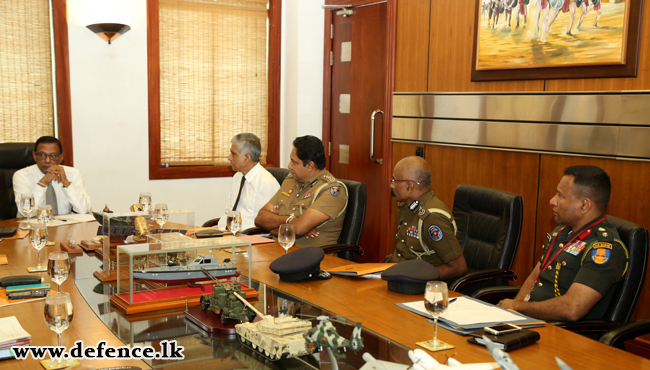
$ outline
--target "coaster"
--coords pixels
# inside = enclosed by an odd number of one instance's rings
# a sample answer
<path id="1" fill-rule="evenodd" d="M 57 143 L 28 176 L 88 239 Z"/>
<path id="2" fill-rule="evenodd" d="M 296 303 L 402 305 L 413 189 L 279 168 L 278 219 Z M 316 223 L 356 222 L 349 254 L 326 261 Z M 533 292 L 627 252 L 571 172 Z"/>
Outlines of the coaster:
<path id="1" fill-rule="evenodd" d="M 455 348 L 456 347 L 452 345 L 442 341 L 438 340 L 441 345 L 434 347 L 431 344 L 432 341 L 430 341 L 416 342 L 416 345 L 420 346 L 430 351 L 434 352 L 446 350 Z"/>
<path id="2" fill-rule="evenodd" d="M 51 370 L 65 368 L 79 365 L 81 363 L 75 359 L 66 359 L 60 362 L 58 362 L 54 359 L 50 359 L 46 360 L 41 360 L 40 362 L 43 367 L 48 370 Z"/>
<path id="3" fill-rule="evenodd" d="M 31 273 L 40 272 L 46 272 L 47 270 L 47 266 L 41 266 L 40 268 L 36 267 L 27 267 L 27 271 Z"/>

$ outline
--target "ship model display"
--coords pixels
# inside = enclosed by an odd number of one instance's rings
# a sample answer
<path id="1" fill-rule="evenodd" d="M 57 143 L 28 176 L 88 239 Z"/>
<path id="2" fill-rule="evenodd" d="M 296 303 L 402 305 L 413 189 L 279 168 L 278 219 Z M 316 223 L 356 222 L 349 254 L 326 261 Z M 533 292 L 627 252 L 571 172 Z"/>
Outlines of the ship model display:
<path id="1" fill-rule="evenodd" d="M 238 275 L 235 262 L 227 258 L 220 262 L 212 255 L 212 251 L 206 256 L 200 255 L 190 262 L 184 265 L 182 263 L 171 260 L 165 265 L 160 265 L 133 270 L 133 277 L 139 279 L 174 285 L 189 283 L 205 280 L 204 270 L 208 272 L 213 276 L 217 278 L 226 278 Z"/>

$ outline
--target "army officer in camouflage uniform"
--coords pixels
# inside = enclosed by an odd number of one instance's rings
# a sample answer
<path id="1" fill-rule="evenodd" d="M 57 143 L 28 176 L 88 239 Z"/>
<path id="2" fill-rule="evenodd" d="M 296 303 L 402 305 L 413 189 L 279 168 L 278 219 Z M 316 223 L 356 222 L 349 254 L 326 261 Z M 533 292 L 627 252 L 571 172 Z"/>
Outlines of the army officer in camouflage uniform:
<path id="1" fill-rule="evenodd" d="M 614 226 L 607 221 L 606 208 L 610 197 L 611 185 L 609 175 L 599 167 L 579 165 L 567 168 L 557 188 L 557 192 L 550 202 L 553 207 L 556 222 L 560 224 L 547 238 L 540 260 L 525 282 L 514 300 L 508 299 L 500 301 L 499 306 L 518 311 L 529 316 L 545 320 L 575 321 L 581 319 L 600 319 L 609 305 L 615 291 L 623 279 L 629 264 L 629 255 Z"/>
<path id="2" fill-rule="evenodd" d="M 397 244 L 389 262 L 400 262 L 413 259 L 422 259 L 432 264 L 438 268 L 442 281 L 467 274 L 467 267 L 463 252 L 455 236 L 456 226 L 450 211 L 443 202 L 439 200 L 431 189 L 431 172 L 428 164 L 422 157 L 412 156 L 403 159 L 396 164 L 391 182 L 392 191 L 398 202 L 398 221 Z"/>
<path id="3" fill-rule="evenodd" d="M 342 227 L 347 205 L 348 195 L 345 185 L 337 180 L 325 169 L 326 161 L 323 143 L 320 139 L 310 135 L 296 138 L 293 143 L 294 147 L 291 153 L 288 167 L 292 172 L 285 180 L 278 191 L 260 211 L 255 220 L 256 225 L 276 235 L 280 224 L 290 223 L 294 225 L 296 233 L 296 246 L 300 247 L 315 246 L 325 246 L 337 243 Z"/>

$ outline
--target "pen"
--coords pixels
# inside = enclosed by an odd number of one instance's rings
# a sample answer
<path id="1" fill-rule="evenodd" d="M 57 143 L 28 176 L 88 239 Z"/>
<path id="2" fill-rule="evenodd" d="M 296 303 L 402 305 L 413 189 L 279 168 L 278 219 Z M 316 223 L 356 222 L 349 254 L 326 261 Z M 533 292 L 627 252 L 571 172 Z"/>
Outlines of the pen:
<path id="1" fill-rule="evenodd" d="M 455 301 L 457 298 L 453 298 L 449 300 L 448 303 L 449 304 Z"/>

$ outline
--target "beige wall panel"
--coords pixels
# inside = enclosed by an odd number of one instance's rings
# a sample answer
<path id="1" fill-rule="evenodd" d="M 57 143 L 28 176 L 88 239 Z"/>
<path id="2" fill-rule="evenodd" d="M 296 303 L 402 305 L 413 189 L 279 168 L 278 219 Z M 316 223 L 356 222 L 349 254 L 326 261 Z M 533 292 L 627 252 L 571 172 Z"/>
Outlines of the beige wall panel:
<path id="1" fill-rule="evenodd" d="M 422 92 L 427 91 L 427 74 L 428 64 L 430 0 L 399 0 L 397 10 L 396 54 L 395 81 L 395 91 L 404 92 Z"/>

